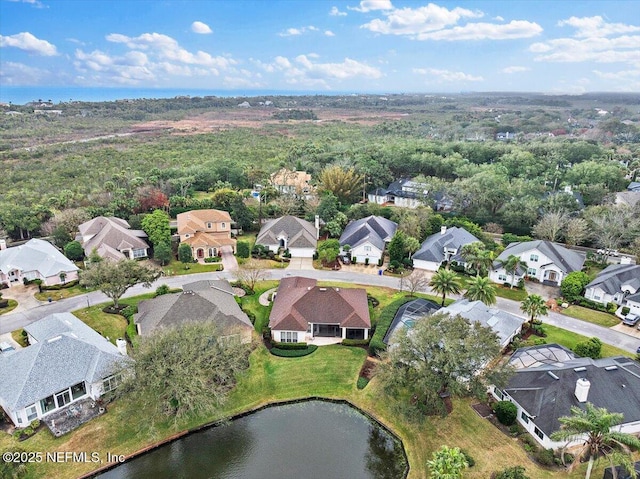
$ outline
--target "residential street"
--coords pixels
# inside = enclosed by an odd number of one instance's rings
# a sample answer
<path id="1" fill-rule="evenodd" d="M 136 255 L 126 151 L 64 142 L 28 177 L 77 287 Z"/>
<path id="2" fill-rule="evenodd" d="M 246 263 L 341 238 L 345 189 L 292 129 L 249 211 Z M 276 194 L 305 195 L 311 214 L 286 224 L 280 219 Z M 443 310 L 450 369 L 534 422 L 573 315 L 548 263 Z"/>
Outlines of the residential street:
<path id="1" fill-rule="evenodd" d="M 109 301 L 104 294 L 98 291 L 50 303 L 37 304 L 31 303 L 30 307 L 22 311 L 14 312 L 0 316 L 0 334 L 13 331 L 53 313 L 67 312 Z M 553 312 L 549 312 L 548 316 L 542 318 L 543 322 L 555 326 L 589 337 L 596 336 L 604 342 L 630 352 L 635 352 L 640 343 L 639 339 L 627 334 L 576 319 Z M 338 271 L 325 271 L 309 269 L 295 270 L 288 268 L 269 270 L 268 279 L 280 279 L 286 276 L 298 275 L 321 280 L 343 281 L 347 283 L 364 285 L 383 286 L 399 289 L 400 282 L 398 278 L 373 274 Z M 139 285 L 131 288 L 123 297 L 135 296 L 145 292 L 152 291 L 161 284 L 166 284 L 171 287 L 182 287 L 183 284 L 200 280 L 213 279 L 234 279 L 234 272 L 222 272 L 218 273 L 201 273 L 189 275 L 166 277 L 161 278 L 153 284 L 151 289 L 146 289 Z M 524 317 L 519 308 L 519 302 L 497 297 L 497 307 L 513 314 Z M 428 289 L 421 292 L 432 293 Z"/>

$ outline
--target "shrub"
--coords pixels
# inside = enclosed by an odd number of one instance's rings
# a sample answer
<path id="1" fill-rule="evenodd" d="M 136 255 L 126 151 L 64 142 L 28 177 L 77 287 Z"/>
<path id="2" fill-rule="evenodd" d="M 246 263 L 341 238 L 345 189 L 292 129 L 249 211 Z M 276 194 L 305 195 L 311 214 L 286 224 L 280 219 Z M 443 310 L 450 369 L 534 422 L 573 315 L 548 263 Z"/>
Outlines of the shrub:
<path id="1" fill-rule="evenodd" d="M 221 257 L 217 256 L 212 256 L 214 257 L 208 257 L 204 259 L 204 262 L 207 263 L 216 263 L 221 261 Z"/>
<path id="2" fill-rule="evenodd" d="M 593 359 L 597 359 L 601 357 L 602 341 L 596 337 L 592 337 L 585 341 L 577 343 L 573 350 L 578 355 L 582 357 L 588 357 Z"/>
<path id="3" fill-rule="evenodd" d="M 306 349 L 307 347 L 307 343 L 305 342 L 291 343 L 277 342 L 273 342 L 273 346 L 280 349 L 285 350 L 299 350 Z"/>
<path id="4" fill-rule="evenodd" d="M 75 280 L 67 282 L 63 284 L 51 285 L 42 285 L 42 280 L 37 279 L 32 281 L 33 284 L 38 284 L 40 290 L 44 291 L 53 290 L 59 290 L 69 288 L 75 286 L 79 284 L 79 280 Z"/>
<path id="5" fill-rule="evenodd" d="M 128 306 L 127 306 L 123 309 L 120 312 L 121 315 L 128 319 L 138 312 L 138 310 L 137 306 L 130 305 Z"/>
<path id="6" fill-rule="evenodd" d="M 510 426 L 515 423 L 517 416 L 517 406 L 509 401 L 498 401 L 494 406 L 494 412 L 498 420 L 503 424 L 507 426 Z"/>
<path id="7" fill-rule="evenodd" d="M 81 245 L 78 241 L 71 241 L 64 246 L 64 253 L 66 257 L 73 261 L 78 261 L 83 259 L 84 255 L 84 251 Z"/>
<path id="8" fill-rule="evenodd" d="M 360 376 L 357 381 L 357 389 L 361 390 L 365 388 L 369 382 L 369 379 L 364 377 Z"/>
<path id="9" fill-rule="evenodd" d="M 6 308 L 8 306 L 9 300 L 7 299 L 0 299 L 0 308 Z"/>
<path id="10" fill-rule="evenodd" d="M 240 258 L 249 258 L 250 254 L 250 250 L 249 243 L 245 241 L 238 241 L 236 247 L 236 255 Z"/>
<path id="11" fill-rule="evenodd" d="M 370 261 L 370 258 L 368 257 L 366 257 L 364 262 L 365 266 L 368 266 Z"/>
<path id="12" fill-rule="evenodd" d="M 318 346 L 314 345 L 309 345 L 302 349 L 282 349 L 278 347 L 272 347 L 269 352 L 275 356 L 288 358 L 301 357 L 311 354 L 317 350 Z M 282 342 L 277 344 L 283 344 Z M 286 344 L 291 344 L 289 343 L 283 343 Z"/>
<path id="13" fill-rule="evenodd" d="M 616 310 L 617 310 L 618 306 L 616 303 L 610 302 L 608 302 L 606 307 L 608 312 L 611 314 L 615 314 Z"/>
<path id="14" fill-rule="evenodd" d="M 167 294 L 170 292 L 170 289 L 168 285 L 164 284 L 162 284 L 156 288 L 155 295 L 156 297 L 159 296 Z"/>
<path id="15" fill-rule="evenodd" d="M 369 348 L 370 354 L 375 355 L 382 351 L 386 350 L 387 346 L 384 344 L 383 340 L 391 324 L 396 313 L 401 306 L 407 302 L 414 299 L 410 297 L 404 297 L 406 298 L 401 298 L 391 303 L 383 309 L 378 320 L 375 331 L 370 341 Z"/>
<path id="16" fill-rule="evenodd" d="M 603 312 L 607 312 L 607 308 L 605 305 L 601 304 L 580 296 L 573 302 L 581 306 L 591 309 L 597 310 Z"/>
<path id="17" fill-rule="evenodd" d="M 551 466 L 555 465 L 555 460 L 554 453 L 553 449 L 541 449 L 536 452 L 535 456 L 535 460 L 540 464 L 544 466 Z"/>
<path id="18" fill-rule="evenodd" d="M 514 467 L 510 467 L 496 473 L 492 474 L 492 479 L 529 479 L 529 477 L 525 474 L 526 470 L 523 466 L 515 466 Z"/>
<path id="19" fill-rule="evenodd" d="M 568 274 L 561 282 L 561 290 L 563 297 L 572 302 L 577 300 L 582 293 L 585 287 L 590 281 L 589 276 L 585 273 L 581 271 L 575 271 Z"/>
<path id="20" fill-rule="evenodd" d="M 621 314 L 624 316 L 625 316 L 630 312 L 630 308 L 628 306 L 624 306 L 621 310 Z"/>
<path id="21" fill-rule="evenodd" d="M 126 337 L 132 346 L 135 348 L 137 345 L 138 340 L 137 335 L 137 329 L 132 316 L 131 318 L 130 316 L 126 329 L 125 333 Z"/>
<path id="22" fill-rule="evenodd" d="M 353 346 L 360 347 L 369 345 L 370 340 L 368 339 L 343 339 L 341 343 L 342 345 L 347 346 Z"/>
<path id="23" fill-rule="evenodd" d="M 460 451 L 463 456 L 464 456 L 466 461 L 468 465 L 468 467 L 472 467 L 475 465 L 475 461 L 473 457 L 465 450 L 463 450 L 461 449 Z"/>
<path id="24" fill-rule="evenodd" d="M 30 426 L 34 431 L 39 428 L 40 424 L 40 421 L 36 419 L 37 420 L 33 420 L 30 424 Z"/>

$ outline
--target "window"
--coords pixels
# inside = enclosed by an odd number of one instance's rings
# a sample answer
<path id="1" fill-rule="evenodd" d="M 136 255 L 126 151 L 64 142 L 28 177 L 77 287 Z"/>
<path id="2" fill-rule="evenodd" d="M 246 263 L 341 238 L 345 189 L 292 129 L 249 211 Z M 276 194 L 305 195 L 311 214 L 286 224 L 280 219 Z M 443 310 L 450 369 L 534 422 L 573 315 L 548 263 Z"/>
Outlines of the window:
<path id="1" fill-rule="evenodd" d="M 281 342 L 296 343 L 298 342 L 298 337 L 297 339 L 298 333 L 296 332 L 286 331 L 282 331 L 280 335 Z"/>
<path id="2" fill-rule="evenodd" d="M 530 257 L 530 261 L 535 262 L 537 262 L 539 260 L 539 256 L 536 254 L 531 254 Z"/>
<path id="3" fill-rule="evenodd" d="M 371 250 L 371 246 L 367 246 L 369 245 L 365 246 L 364 247 L 364 251 L 366 252 L 370 252 Z"/>
<path id="4" fill-rule="evenodd" d="M 497 388 L 494 388 L 494 392 L 497 397 L 501 400 L 505 399 L 504 398 L 504 396 L 501 390 Z"/>
<path id="5" fill-rule="evenodd" d="M 528 276 L 535 276 L 537 271 L 536 268 L 528 268 L 527 273 Z"/>
<path id="6" fill-rule="evenodd" d="M 71 396 L 68 388 L 65 390 L 60 392 L 55 395 L 57 406 L 59 408 L 71 402 Z"/>
<path id="7" fill-rule="evenodd" d="M 139 248 L 137 249 L 133 249 L 132 254 L 133 252 L 133 258 L 140 258 L 145 257 L 147 256 L 146 251 L 147 250 L 143 248 Z"/>
<path id="8" fill-rule="evenodd" d="M 191 235 L 187 233 L 186 235 L 185 233 L 185 238 L 189 238 L 190 236 Z"/>
<path id="9" fill-rule="evenodd" d="M 529 416 L 525 413 L 527 412 L 523 411 L 521 413 L 521 417 L 524 422 L 528 424 L 529 422 Z"/>
<path id="10" fill-rule="evenodd" d="M 35 404 L 31 405 L 26 408 L 27 420 L 30 422 L 37 418 L 37 409 Z"/>
<path id="11" fill-rule="evenodd" d="M 54 399 L 53 395 L 48 397 L 40 401 L 41 405 L 41 410 L 45 413 L 51 411 L 56 408 Z"/>
<path id="12" fill-rule="evenodd" d="M 75 400 L 85 395 L 86 395 L 86 390 L 85 385 L 83 382 L 75 385 L 71 387 L 71 392 L 73 400 Z"/>
<path id="13" fill-rule="evenodd" d="M 502 282 L 506 282 L 507 280 L 507 276 L 504 274 L 499 274 L 498 279 L 498 280 Z"/>
<path id="14" fill-rule="evenodd" d="M 117 375 L 113 375 L 103 379 L 103 393 L 106 393 L 116 389 L 119 384 L 121 378 Z"/>
<path id="15" fill-rule="evenodd" d="M 222 222 L 221 225 L 221 229 L 225 229 L 226 227 L 226 223 Z"/>
<path id="16" fill-rule="evenodd" d="M 544 434 L 538 427 L 534 427 L 534 432 L 540 439 L 544 439 Z"/>
<path id="17" fill-rule="evenodd" d="M 207 229 L 211 229 L 212 228 L 212 224 L 211 222 L 207 222 Z"/>
<path id="18" fill-rule="evenodd" d="M 593 299 L 597 301 L 600 301 L 601 299 L 602 298 L 598 295 L 594 295 Z"/>

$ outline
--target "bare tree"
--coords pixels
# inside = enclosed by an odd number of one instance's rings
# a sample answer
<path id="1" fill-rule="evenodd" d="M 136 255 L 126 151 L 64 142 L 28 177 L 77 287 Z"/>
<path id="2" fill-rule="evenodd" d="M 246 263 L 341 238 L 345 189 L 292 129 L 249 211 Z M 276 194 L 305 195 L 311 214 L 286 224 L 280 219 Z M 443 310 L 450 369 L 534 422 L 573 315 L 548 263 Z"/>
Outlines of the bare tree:
<path id="1" fill-rule="evenodd" d="M 424 272 L 420 271 L 414 271 L 412 274 L 404 278 L 403 277 L 403 281 L 410 296 L 414 296 L 417 291 L 426 288 L 429 284 L 430 280 Z"/>
<path id="2" fill-rule="evenodd" d="M 236 280 L 248 287 L 249 289 L 254 290 L 257 282 L 264 279 L 267 274 L 267 267 L 263 262 L 254 259 L 250 259 L 240 266 L 236 273 Z"/>
<path id="3" fill-rule="evenodd" d="M 561 236 L 562 232 L 566 226 L 569 218 L 566 214 L 558 212 L 551 212 L 544 215 L 533 228 L 533 233 L 536 238 L 551 241 L 557 241 Z"/>
<path id="4" fill-rule="evenodd" d="M 589 238 L 590 234 L 589 226 L 587 222 L 583 219 L 579 218 L 573 218 L 569 220 L 566 226 L 564 237 L 565 237 L 565 244 L 568 246 L 573 246 L 578 245 L 582 243 Z"/>
<path id="5" fill-rule="evenodd" d="M 585 211 L 585 217 L 588 218 L 593 233 L 598 245 L 606 249 L 616 249 L 632 240 L 634 236 L 633 233 L 640 224 L 640 219 L 636 213 L 630 208 L 625 206 L 602 206 L 600 207 L 592 207 Z"/>

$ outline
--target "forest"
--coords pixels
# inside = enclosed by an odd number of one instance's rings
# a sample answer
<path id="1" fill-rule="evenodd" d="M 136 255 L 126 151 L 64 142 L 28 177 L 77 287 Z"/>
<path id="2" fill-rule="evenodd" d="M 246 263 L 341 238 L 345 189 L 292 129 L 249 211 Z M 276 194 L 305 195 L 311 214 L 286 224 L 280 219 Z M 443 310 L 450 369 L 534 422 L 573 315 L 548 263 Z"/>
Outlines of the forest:
<path id="1" fill-rule="evenodd" d="M 346 220 L 377 213 L 398 220 L 408 234 L 422 241 L 442 219 L 473 222 L 489 233 L 512 233 L 582 245 L 621 249 L 634 254 L 640 249 L 640 205 L 616 204 L 616 194 L 640 179 L 640 95 L 623 94 L 560 96 L 492 93 L 439 96 L 418 94 L 228 98 L 208 97 L 127 100 L 100 103 L 66 102 L 56 104 L 40 99 L 26 105 L 3 105 L 0 111 L 0 235 L 16 240 L 58 233 L 60 246 L 73 234 L 71 226 L 61 227 L 69 217 L 81 219 L 104 215 L 123 217 L 136 227 L 144 214 L 160 208 L 174 214 L 193 208 L 214 207 L 229 210 L 234 220 L 245 230 L 258 230 L 259 219 L 287 214 L 312 217 L 317 213 L 328 225 L 341 212 Z M 401 178 L 411 178 L 423 186 L 425 207 L 409 211 L 366 204 L 367 193 Z M 284 198 L 269 186 L 269 176 L 282 168 L 310 172 L 318 198 Z"/>

